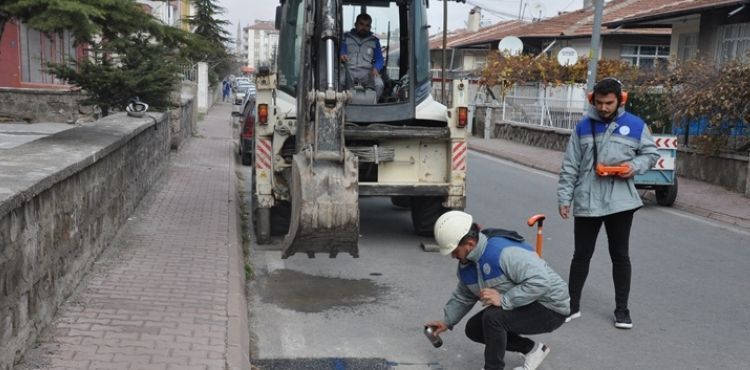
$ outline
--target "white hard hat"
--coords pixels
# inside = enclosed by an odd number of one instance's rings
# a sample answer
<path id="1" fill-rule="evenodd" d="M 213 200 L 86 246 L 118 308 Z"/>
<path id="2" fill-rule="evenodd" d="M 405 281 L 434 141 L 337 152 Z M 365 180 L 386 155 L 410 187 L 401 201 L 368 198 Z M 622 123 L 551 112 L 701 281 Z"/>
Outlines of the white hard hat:
<path id="1" fill-rule="evenodd" d="M 472 216 L 464 212 L 454 210 L 445 213 L 439 217 L 434 226 L 434 233 L 436 241 L 439 246 L 439 252 L 443 255 L 448 256 L 457 247 L 461 239 L 470 231 L 473 221 Z"/>

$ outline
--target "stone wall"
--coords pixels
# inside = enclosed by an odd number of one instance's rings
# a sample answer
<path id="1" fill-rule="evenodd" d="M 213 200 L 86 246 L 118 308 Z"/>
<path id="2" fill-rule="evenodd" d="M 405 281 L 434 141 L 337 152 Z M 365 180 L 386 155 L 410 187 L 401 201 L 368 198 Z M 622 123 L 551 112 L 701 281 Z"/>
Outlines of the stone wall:
<path id="1" fill-rule="evenodd" d="M 707 156 L 685 148 L 679 148 L 676 163 L 677 174 L 684 177 L 714 184 L 750 197 L 750 159 L 747 155 L 725 154 L 713 156 Z M 570 134 L 569 130 L 506 122 L 493 119 L 494 123 L 491 132 L 492 137 L 558 151 L 564 151 Z M 472 131 L 473 135 L 483 137 L 484 123 L 484 108 L 478 108 Z"/>
<path id="2" fill-rule="evenodd" d="M 51 322 L 60 303 L 70 295 L 94 261 L 117 232 L 166 167 L 170 150 L 170 128 L 167 114 L 154 113 L 138 120 L 122 114 L 112 115 L 86 126 L 73 128 L 0 153 L 0 370 L 10 369 L 28 347 L 32 345 L 40 332 Z"/>
<path id="3" fill-rule="evenodd" d="M 677 156 L 676 165 L 678 174 L 701 181 L 718 185 L 735 192 L 741 193 L 750 198 L 749 164 L 747 156 L 743 156 L 730 154 L 723 154 L 710 156 L 701 154 L 689 149 L 680 149 Z"/>
<path id="4" fill-rule="evenodd" d="M 197 92 L 197 84 L 189 81 L 184 81 L 181 86 L 181 90 L 178 95 L 173 97 L 173 101 L 180 106 L 171 111 L 171 148 L 176 150 L 180 148 L 185 141 L 191 136 L 196 128 L 198 110 L 196 98 Z"/>
<path id="5" fill-rule="evenodd" d="M 43 122 L 73 123 L 81 118 L 93 115 L 93 108 L 89 106 L 83 106 L 78 103 L 86 96 L 79 91 L 72 91 L 65 89 L 54 89 L 0 88 L 0 99 L 3 103 L 0 107 L 0 120 L 7 121 L 30 122 L 28 123 Z"/>

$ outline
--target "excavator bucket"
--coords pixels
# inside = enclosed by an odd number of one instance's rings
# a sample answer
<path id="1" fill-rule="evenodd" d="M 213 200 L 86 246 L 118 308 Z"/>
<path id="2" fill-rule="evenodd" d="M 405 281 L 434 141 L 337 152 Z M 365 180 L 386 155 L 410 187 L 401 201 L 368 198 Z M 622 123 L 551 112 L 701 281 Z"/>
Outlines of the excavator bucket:
<path id="1" fill-rule="evenodd" d="M 358 257 L 359 219 L 358 194 L 358 164 L 356 156 L 345 149 L 342 161 L 336 158 L 314 159 L 310 151 L 306 150 L 294 155 L 292 166 L 292 207 L 289 231 L 282 243 L 282 258 L 285 259 L 297 253 L 305 253 L 312 259 L 316 253 L 327 253 L 334 259 L 339 252 L 347 252 L 354 257 Z"/>

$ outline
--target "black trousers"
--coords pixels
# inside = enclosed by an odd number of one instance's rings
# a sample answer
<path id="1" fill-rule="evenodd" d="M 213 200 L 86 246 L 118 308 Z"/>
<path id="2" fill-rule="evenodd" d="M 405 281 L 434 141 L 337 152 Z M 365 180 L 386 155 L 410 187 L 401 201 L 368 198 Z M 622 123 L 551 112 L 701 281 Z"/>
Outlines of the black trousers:
<path id="1" fill-rule="evenodd" d="M 600 217 L 575 217 L 574 224 L 574 233 L 575 249 L 570 269 L 569 282 L 569 292 L 571 300 L 571 314 L 579 311 L 582 290 L 589 271 L 590 261 L 593 255 L 598 234 L 603 222 L 608 237 L 609 252 L 612 263 L 612 271 L 615 293 L 616 309 L 627 309 L 631 280 L 631 265 L 629 257 L 629 237 L 635 210 L 631 210 Z"/>
<path id="2" fill-rule="evenodd" d="M 490 306 L 481 311 L 468 320 L 465 329 L 467 337 L 475 342 L 485 344 L 484 356 L 485 360 L 484 370 L 501 370 L 505 367 L 504 356 L 506 350 L 526 354 L 534 348 L 534 341 L 520 336 L 520 334 L 537 334 L 550 332 L 561 326 L 566 317 L 549 309 L 538 303 L 534 303 L 508 311 L 496 306 Z"/>

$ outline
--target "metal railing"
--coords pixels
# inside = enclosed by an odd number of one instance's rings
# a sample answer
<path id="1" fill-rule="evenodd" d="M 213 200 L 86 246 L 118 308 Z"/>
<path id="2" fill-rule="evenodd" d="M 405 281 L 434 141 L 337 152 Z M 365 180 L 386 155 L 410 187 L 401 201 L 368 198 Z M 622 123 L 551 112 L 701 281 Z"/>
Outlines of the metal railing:
<path id="1" fill-rule="evenodd" d="M 557 87 L 553 87 L 538 85 L 523 85 L 515 87 L 504 97 L 495 91 L 494 95 L 498 100 L 487 102 L 477 102 L 476 107 L 484 107 L 493 109 L 494 121 L 508 122 L 566 129 L 572 129 L 584 117 L 586 106 L 584 86 L 574 85 L 565 85 Z"/>
<path id="2" fill-rule="evenodd" d="M 197 64 L 192 64 L 194 65 L 182 65 L 181 68 L 181 73 L 182 81 L 191 81 L 195 82 L 197 78 Z"/>

